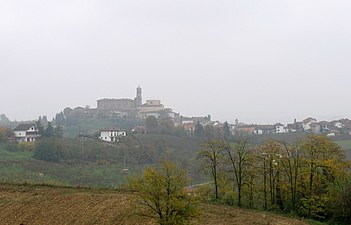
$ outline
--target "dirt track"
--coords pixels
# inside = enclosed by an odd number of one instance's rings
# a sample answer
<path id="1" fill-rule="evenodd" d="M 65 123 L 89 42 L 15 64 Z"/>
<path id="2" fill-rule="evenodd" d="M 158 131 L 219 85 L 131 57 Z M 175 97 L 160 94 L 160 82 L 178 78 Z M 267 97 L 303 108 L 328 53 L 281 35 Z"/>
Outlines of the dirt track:
<path id="1" fill-rule="evenodd" d="M 41 187 L 5 185 L 0 184 L 0 225 L 8 225 L 18 224 L 28 225 L 36 225 L 55 224 L 59 225 L 70 224 L 123 224 L 127 225 L 138 224 L 154 224 L 149 219 L 138 217 L 136 207 L 131 194 L 106 190 L 88 189 Z M 220 205 L 214 205 L 202 204 L 203 212 L 201 218 L 196 220 L 195 224 L 213 225 L 246 224 L 278 225 L 293 224 L 291 225 L 306 224 L 304 222 L 297 220 L 261 212 L 248 211 Z"/>

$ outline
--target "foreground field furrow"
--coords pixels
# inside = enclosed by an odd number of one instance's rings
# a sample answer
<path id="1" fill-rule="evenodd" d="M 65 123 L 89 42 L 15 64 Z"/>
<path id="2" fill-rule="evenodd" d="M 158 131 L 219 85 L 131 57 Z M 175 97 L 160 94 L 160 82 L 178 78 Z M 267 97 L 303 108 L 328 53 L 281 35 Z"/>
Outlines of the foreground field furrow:
<path id="1" fill-rule="evenodd" d="M 146 224 L 146 225 L 154 223 L 148 218 L 138 216 L 138 207 L 135 203 L 133 194 L 109 190 L 51 187 L 43 187 L 23 186 L 4 184 L 0 184 L 0 220 L 2 225 L 22 224 L 27 225 L 41 225 L 58 224 L 62 225 L 69 224 L 81 224 L 85 225 L 100 224 L 122 224 L 129 225 Z M 232 207 L 221 205 L 217 205 L 201 204 L 202 211 L 201 216 L 194 221 L 195 224 L 208 225 L 246 225 L 251 224 L 264 225 L 268 224 L 275 225 L 302 225 L 307 224 L 302 221 L 267 213 L 239 209 Z"/>

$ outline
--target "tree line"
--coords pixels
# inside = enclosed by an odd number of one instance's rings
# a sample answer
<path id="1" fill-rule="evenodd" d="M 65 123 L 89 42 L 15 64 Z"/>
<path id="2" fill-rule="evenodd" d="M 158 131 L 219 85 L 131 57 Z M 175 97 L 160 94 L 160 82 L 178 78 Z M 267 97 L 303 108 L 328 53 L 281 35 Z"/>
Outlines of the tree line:
<path id="1" fill-rule="evenodd" d="M 304 217 L 322 220 L 334 218 L 351 219 L 351 207 L 349 194 L 346 190 L 351 190 L 350 161 L 346 160 L 341 148 L 324 136 L 312 135 L 294 144 L 269 140 L 258 146 L 252 144 L 246 139 L 242 137 L 236 137 L 233 141 L 221 140 L 206 141 L 199 152 L 198 157 L 202 164 L 203 169 L 207 170 L 213 182 L 213 191 L 208 198 L 247 208 L 270 210 L 284 212 L 292 212 Z M 341 205 L 345 206 L 345 210 L 339 210 Z"/>

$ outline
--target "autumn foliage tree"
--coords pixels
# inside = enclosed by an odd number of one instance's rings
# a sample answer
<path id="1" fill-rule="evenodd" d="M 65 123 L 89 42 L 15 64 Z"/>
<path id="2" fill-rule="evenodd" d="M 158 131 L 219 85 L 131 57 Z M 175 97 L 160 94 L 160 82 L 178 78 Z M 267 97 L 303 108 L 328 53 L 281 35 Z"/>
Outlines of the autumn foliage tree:
<path id="1" fill-rule="evenodd" d="M 138 202 L 142 207 L 141 215 L 152 218 L 160 225 L 176 225 L 189 224 L 190 220 L 197 214 L 198 206 L 193 195 L 186 192 L 185 188 L 189 183 L 186 170 L 178 169 L 175 164 L 168 161 L 163 161 L 161 167 L 158 169 L 151 167 L 144 171 L 144 176 L 140 178 L 131 180 L 131 186 L 133 190 L 135 190 L 138 197 Z"/>
<path id="2" fill-rule="evenodd" d="M 336 180 L 336 179 L 345 177 L 349 172 L 348 170 L 349 164 L 345 159 L 345 157 L 340 147 L 336 144 L 330 141 L 327 137 L 319 135 L 308 136 L 301 147 L 302 153 L 301 151 L 302 156 L 300 176 L 301 192 L 305 194 L 302 195 L 299 211 L 301 215 L 318 219 L 324 219 L 330 216 L 331 210 L 329 206 L 332 201 L 332 197 L 329 192 L 330 188 Z M 317 202 L 320 207 L 316 207 Z"/>
<path id="3" fill-rule="evenodd" d="M 0 127 L 0 142 L 2 142 L 6 141 L 7 131 L 6 133 L 6 128 L 2 127 Z"/>
<path id="4" fill-rule="evenodd" d="M 292 212 L 304 217 L 320 220 L 325 220 L 337 217 L 347 220 L 351 214 L 347 207 L 351 204 L 348 200 L 350 186 L 350 161 L 346 160 L 341 148 L 327 137 L 322 135 L 310 135 L 295 143 L 289 143 L 272 140 L 268 140 L 260 145 L 256 146 L 243 140 L 224 144 L 224 141 L 211 141 L 205 143 L 199 155 L 203 165 L 210 169 L 215 193 L 218 193 L 218 178 L 222 167 L 226 172 L 223 183 L 233 185 L 231 196 L 237 196 L 238 207 L 245 207 L 281 211 Z M 341 211 L 336 207 L 345 206 Z"/>

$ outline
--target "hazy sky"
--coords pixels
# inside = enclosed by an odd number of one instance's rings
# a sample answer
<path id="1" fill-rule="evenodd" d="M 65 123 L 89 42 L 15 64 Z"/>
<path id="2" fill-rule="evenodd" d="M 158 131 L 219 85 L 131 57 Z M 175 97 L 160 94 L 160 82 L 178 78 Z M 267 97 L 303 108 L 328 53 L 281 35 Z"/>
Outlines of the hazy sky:
<path id="1" fill-rule="evenodd" d="M 349 99 L 351 95 L 351 0 L 94 0 L 30 0 L 0 0 L 0 114 L 4 113 L 11 119 L 21 120 L 34 119 L 41 115 L 53 116 L 67 106 L 72 107 L 89 105 L 96 108 L 96 100 L 102 98 L 134 98 L 138 84 L 143 88 L 143 99 L 160 99 L 164 105 L 183 115 L 212 115 L 212 119 L 233 122 L 235 118 L 248 123 L 292 122 L 295 117 L 299 120 L 312 116 L 320 120 L 344 117 L 351 117 L 351 107 Z"/>

